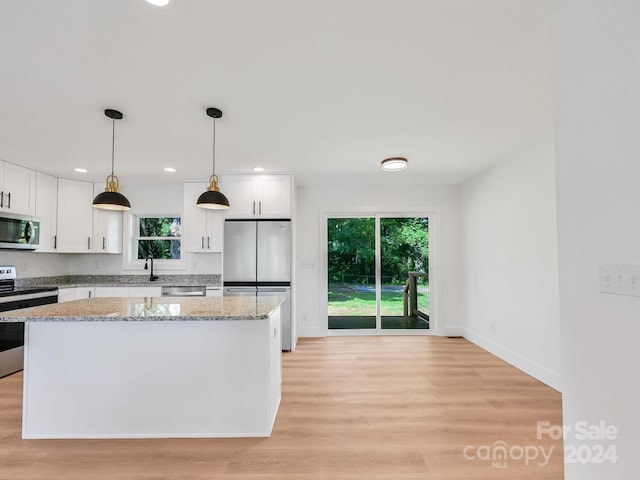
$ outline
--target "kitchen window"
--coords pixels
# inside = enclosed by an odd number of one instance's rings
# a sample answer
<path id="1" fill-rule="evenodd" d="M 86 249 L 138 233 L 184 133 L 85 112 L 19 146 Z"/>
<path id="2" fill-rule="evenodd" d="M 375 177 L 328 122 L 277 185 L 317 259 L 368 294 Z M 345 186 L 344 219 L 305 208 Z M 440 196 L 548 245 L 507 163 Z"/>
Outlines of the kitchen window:
<path id="1" fill-rule="evenodd" d="M 181 257 L 181 217 L 165 216 L 139 216 L 137 219 L 137 234 L 135 238 L 135 250 L 137 253 L 136 259 L 143 260 L 149 257 L 159 260 L 179 260 Z"/>

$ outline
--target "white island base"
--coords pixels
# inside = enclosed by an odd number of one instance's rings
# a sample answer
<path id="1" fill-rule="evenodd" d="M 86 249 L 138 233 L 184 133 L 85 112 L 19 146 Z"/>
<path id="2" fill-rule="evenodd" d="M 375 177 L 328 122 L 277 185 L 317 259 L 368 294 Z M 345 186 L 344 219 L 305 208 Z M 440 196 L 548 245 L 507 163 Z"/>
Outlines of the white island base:
<path id="1" fill-rule="evenodd" d="M 251 320 L 172 321 L 87 321 L 25 322 L 25 347 L 23 433 L 24 439 L 80 438 L 270 437 L 281 397 L 280 308 L 276 308 L 267 319 Z"/>

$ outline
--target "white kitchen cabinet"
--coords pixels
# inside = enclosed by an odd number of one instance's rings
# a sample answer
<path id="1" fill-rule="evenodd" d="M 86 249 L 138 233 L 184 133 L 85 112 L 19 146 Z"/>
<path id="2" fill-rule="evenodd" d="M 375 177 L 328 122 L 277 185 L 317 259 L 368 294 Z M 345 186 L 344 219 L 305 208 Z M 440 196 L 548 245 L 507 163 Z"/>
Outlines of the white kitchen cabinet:
<path id="1" fill-rule="evenodd" d="M 131 297 L 161 297 L 161 287 L 129 287 L 129 291 L 128 296 Z"/>
<path id="2" fill-rule="evenodd" d="M 76 287 L 75 290 L 76 296 L 76 300 L 82 299 L 91 298 L 95 296 L 95 288 L 93 287 Z"/>
<path id="3" fill-rule="evenodd" d="M 95 296 L 95 287 L 70 287 L 66 288 L 58 288 L 58 303 L 62 303 L 80 299 L 91 298 Z"/>
<path id="4" fill-rule="evenodd" d="M 58 303 L 62 303 L 72 301 L 76 299 L 76 290 L 75 286 L 70 288 L 59 288 L 58 291 Z"/>
<path id="5" fill-rule="evenodd" d="M 36 189 L 35 214 L 40 220 L 40 246 L 37 252 L 56 252 L 57 245 L 57 208 L 58 186 L 58 178 L 38 172 L 36 173 Z"/>
<path id="6" fill-rule="evenodd" d="M 105 298 L 106 297 L 129 297 L 129 287 L 95 287 L 95 297 Z"/>
<path id="7" fill-rule="evenodd" d="M 229 200 L 230 207 L 226 212 L 226 218 L 291 218 L 292 179 L 290 175 L 252 175 L 230 174 L 222 176 L 220 184 L 221 190 Z"/>
<path id="8" fill-rule="evenodd" d="M 26 168 L 6 162 L 0 161 L 0 211 L 11 213 L 35 216 L 36 191 L 36 172 Z"/>
<path id="9" fill-rule="evenodd" d="M 206 296 L 209 297 L 219 297 L 223 296 L 223 292 L 222 287 L 206 287 Z"/>
<path id="10" fill-rule="evenodd" d="M 224 227 L 224 215 L 223 211 L 210 210 L 198 207 L 196 203 L 198 198 L 207 188 L 207 184 L 203 183 L 184 183 L 184 210 L 182 224 L 182 249 L 186 252 L 205 252 L 209 253 L 218 252 L 222 252 L 224 239 L 223 231 Z"/>
<path id="11" fill-rule="evenodd" d="M 58 182 L 58 206 L 57 213 L 58 217 L 57 232 L 57 253 L 90 253 L 92 249 L 93 219 L 93 183 L 60 178 Z"/>
<path id="12" fill-rule="evenodd" d="M 122 236 L 123 216 L 121 211 L 103 210 L 92 207 L 93 218 L 92 245 L 92 251 L 95 253 L 107 253 L 118 254 L 122 253 Z M 94 197 L 104 190 L 104 183 L 95 183 L 93 193 Z"/>

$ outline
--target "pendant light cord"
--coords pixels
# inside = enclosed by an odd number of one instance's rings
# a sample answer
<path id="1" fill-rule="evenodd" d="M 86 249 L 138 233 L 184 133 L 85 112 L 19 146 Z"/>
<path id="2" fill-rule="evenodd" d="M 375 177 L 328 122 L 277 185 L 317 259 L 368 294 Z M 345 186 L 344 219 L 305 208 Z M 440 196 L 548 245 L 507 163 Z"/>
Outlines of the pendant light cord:
<path id="1" fill-rule="evenodd" d="M 115 118 L 112 118 L 112 168 L 111 175 L 114 176 L 114 160 L 115 140 Z"/>
<path id="2" fill-rule="evenodd" d="M 216 147 L 216 120 L 214 116 L 213 121 L 213 145 L 212 166 L 212 175 L 215 175 L 215 153 Z"/>

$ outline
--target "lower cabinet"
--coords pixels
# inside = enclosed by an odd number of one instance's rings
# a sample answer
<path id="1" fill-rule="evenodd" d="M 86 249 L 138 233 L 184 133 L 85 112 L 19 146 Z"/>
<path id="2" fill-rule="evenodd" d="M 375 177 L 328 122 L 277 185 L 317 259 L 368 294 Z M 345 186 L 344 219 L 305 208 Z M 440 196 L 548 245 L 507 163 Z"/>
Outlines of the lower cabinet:
<path id="1" fill-rule="evenodd" d="M 81 299 L 90 298 L 95 295 L 95 289 L 92 287 L 71 287 L 67 288 L 58 288 L 58 303 L 62 303 Z"/>
<path id="2" fill-rule="evenodd" d="M 95 297 L 129 297 L 129 287 L 95 287 Z"/>
<path id="3" fill-rule="evenodd" d="M 95 297 L 161 297 L 161 287 L 95 287 Z"/>
<path id="4" fill-rule="evenodd" d="M 161 287 L 129 287 L 129 292 L 128 297 L 161 297 Z"/>
<path id="5" fill-rule="evenodd" d="M 58 288 L 58 303 L 62 303 L 82 299 L 96 297 L 161 297 L 161 287 L 72 287 L 68 288 Z"/>

